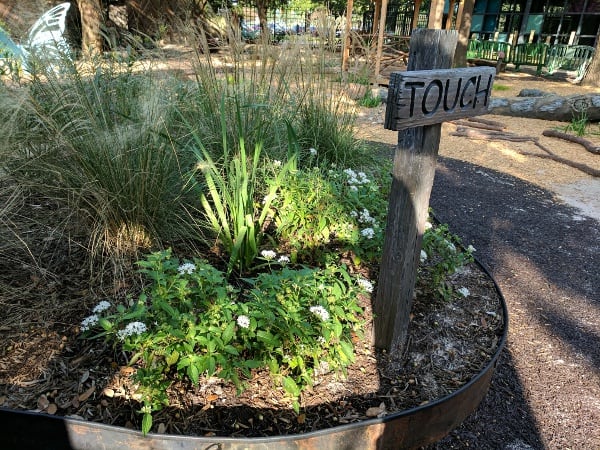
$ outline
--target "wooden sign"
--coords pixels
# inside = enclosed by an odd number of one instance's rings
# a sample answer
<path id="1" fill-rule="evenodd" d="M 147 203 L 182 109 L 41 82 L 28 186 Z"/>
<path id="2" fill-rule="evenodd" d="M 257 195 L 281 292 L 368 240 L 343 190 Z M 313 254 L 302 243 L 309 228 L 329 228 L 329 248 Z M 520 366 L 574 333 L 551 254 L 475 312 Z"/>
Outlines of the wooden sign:
<path id="1" fill-rule="evenodd" d="M 391 130 L 402 130 L 418 126 L 435 124 L 450 120 L 485 114 L 487 113 L 492 90 L 493 81 L 496 73 L 495 67 L 476 67 L 472 68 L 428 70 L 418 70 L 392 73 L 389 86 L 385 123 L 385 128 Z"/>

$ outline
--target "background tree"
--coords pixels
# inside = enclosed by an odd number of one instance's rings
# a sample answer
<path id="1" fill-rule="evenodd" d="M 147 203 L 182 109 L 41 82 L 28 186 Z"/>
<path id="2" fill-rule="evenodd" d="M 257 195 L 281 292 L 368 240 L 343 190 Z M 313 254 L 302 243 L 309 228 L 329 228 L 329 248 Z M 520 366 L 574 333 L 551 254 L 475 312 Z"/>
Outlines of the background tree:
<path id="1" fill-rule="evenodd" d="M 472 16 L 475 0 L 461 0 L 457 14 L 456 27 L 458 31 L 458 38 L 453 67 L 467 67 L 467 51 L 472 21 Z"/>
<path id="2" fill-rule="evenodd" d="M 600 36 L 598 36 L 597 41 L 595 53 L 590 66 L 582 84 L 586 86 L 590 86 L 600 88 Z"/>
<path id="3" fill-rule="evenodd" d="M 103 40 L 101 34 L 101 25 L 103 21 L 102 7 L 101 0 L 77 0 L 77 5 L 80 13 L 81 21 L 82 43 L 82 52 L 84 56 L 88 56 L 102 52 L 103 44 Z"/>

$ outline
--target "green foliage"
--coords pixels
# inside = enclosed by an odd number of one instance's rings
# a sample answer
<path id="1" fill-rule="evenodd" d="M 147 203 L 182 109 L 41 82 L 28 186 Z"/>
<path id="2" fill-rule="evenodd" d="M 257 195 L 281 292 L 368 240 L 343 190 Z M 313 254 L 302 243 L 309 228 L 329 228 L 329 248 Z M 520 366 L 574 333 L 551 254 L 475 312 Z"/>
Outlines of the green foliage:
<path id="1" fill-rule="evenodd" d="M 458 269 L 467 263 L 473 261 L 472 254 L 474 250 L 471 246 L 463 252 L 460 247 L 461 241 L 459 237 L 450 233 L 447 224 L 440 224 L 428 228 L 424 233 L 422 246 L 423 250 L 421 254 L 421 277 L 425 277 L 429 282 L 429 286 L 432 290 L 434 295 L 445 300 L 450 300 L 454 294 L 454 290 L 448 281 L 448 277 L 455 273 Z"/>
<path id="2" fill-rule="evenodd" d="M 361 308 L 355 303 L 359 287 L 343 267 L 320 269 L 303 268 L 296 270 L 277 266 L 270 272 L 245 280 L 246 289 L 238 289 L 228 283 L 224 274 L 202 260 L 182 263 L 168 250 L 151 254 L 138 263 L 149 284 L 138 300 L 129 307 L 102 302 L 82 324 L 82 329 L 88 338 L 103 337 L 130 355 L 130 364 L 137 366 L 136 378 L 140 385 L 137 395 L 144 404 L 142 426 L 144 433 L 149 432 L 152 422 L 151 414 L 168 404 L 166 390 L 176 378 L 185 378 L 197 385 L 202 377 L 217 376 L 235 384 L 239 391 L 244 390 L 244 380 L 251 377 L 252 370 L 259 368 L 269 370 L 276 384 L 280 384 L 289 396 L 293 406 L 297 411 L 299 394 L 312 384 L 315 378 L 327 371 L 343 371 L 354 359 L 351 335 L 361 331 Z"/>
<path id="3" fill-rule="evenodd" d="M 241 274 L 249 269 L 258 253 L 265 224 L 271 210 L 271 204 L 290 170 L 296 166 L 297 153 L 290 154 L 287 162 L 270 173 L 260 167 L 262 147 L 261 142 L 256 142 L 251 156 L 247 154 L 245 140 L 242 135 L 238 136 L 234 150 L 230 149 L 227 141 L 226 118 L 223 98 L 221 112 L 221 119 L 223 146 L 223 164 L 217 165 L 203 144 L 199 136 L 194 135 L 197 147 L 194 151 L 198 159 L 197 167 L 203 176 L 207 192 L 201 192 L 201 203 L 210 227 L 229 256 L 227 271 L 229 275 L 236 268 Z M 293 132 L 290 127 L 289 132 L 289 149 L 296 149 Z M 265 192 L 262 202 L 257 201 L 257 193 Z M 241 123 L 241 113 L 238 106 L 237 121 Z"/>
<path id="4" fill-rule="evenodd" d="M 505 85 L 498 84 L 494 84 L 492 88 L 493 90 L 498 91 L 505 91 L 510 90 L 510 87 Z"/>
<path id="5" fill-rule="evenodd" d="M 274 204 L 276 211 L 276 229 L 282 245 L 292 249 L 292 261 L 316 262 L 326 258 L 331 246 L 339 247 L 341 252 L 350 252 L 355 263 L 376 261 L 381 251 L 383 239 L 383 227 L 387 206 L 387 199 L 379 183 L 360 171 L 332 169 L 327 172 L 316 167 L 299 171 L 293 175 L 283 187 Z"/>
<path id="6" fill-rule="evenodd" d="M 363 97 L 359 100 L 359 104 L 364 107 L 371 108 L 378 107 L 381 103 L 381 99 L 378 95 L 373 95 L 372 89 L 367 89 Z"/>
<path id="7" fill-rule="evenodd" d="M 578 136 L 582 137 L 586 135 L 589 124 L 589 118 L 585 110 L 574 114 L 570 124 L 560 129 L 565 132 L 573 132 Z"/>

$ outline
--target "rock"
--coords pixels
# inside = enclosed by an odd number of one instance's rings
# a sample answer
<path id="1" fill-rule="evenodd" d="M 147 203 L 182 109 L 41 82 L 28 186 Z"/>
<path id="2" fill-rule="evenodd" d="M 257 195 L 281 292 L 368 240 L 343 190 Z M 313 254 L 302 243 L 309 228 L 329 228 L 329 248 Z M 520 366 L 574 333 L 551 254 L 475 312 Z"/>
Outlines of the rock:
<path id="1" fill-rule="evenodd" d="M 522 89 L 517 96 L 518 97 L 542 97 L 550 95 L 553 95 L 549 93 L 538 89 Z"/>

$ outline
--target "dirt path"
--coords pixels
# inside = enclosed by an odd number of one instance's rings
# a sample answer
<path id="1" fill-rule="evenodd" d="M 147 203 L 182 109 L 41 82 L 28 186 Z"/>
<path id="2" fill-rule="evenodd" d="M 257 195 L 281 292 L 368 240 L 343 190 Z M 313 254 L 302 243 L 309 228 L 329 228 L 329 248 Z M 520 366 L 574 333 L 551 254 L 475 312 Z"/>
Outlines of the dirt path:
<path id="1" fill-rule="evenodd" d="M 585 449 L 600 448 L 600 351 L 600 180 L 563 164 L 533 156 L 523 156 L 522 152 L 543 153 L 531 143 L 476 141 L 450 135 L 457 127 L 445 123 L 431 203 L 439 219 L 450 224 L 452 229 L 477 248 L 477 256 L 490 270 L 505 295 L 510 315 L 509 339 L 488 395 L 478 410 L 462 426 L 433 448 L 442 449 L 474 448 L 481 449 Z M 541 136 L 542 130 L 567 125 L 563 123 L 499 116 L 485 116 L 505 124 L 508 131 L 539 138 L 541 143 L 562 157 L 600 170 L 600 156 L 587 152 L 580 146 Z M 581 89 L 564 82 L 550 81 L 520 74 L 506 73 L 496 83 L 511 85 L 509 90 L 501 92 L 499 96 L 515 95 L 521 88 L 535 88 L 563 94 L 579 93 Z M 396 132 L 383 131 L 382 109 L 377 111 L 364 109 L 361 119 L 373 131 L 369 140 L 393 148 L 397 138 Z M 586 137 L 600 144 L 600 135 Z"/>

